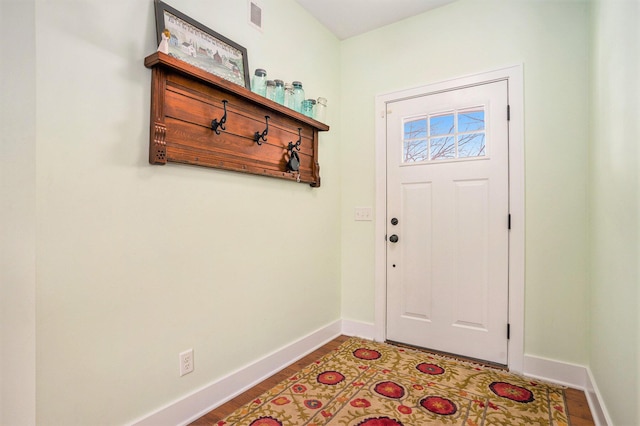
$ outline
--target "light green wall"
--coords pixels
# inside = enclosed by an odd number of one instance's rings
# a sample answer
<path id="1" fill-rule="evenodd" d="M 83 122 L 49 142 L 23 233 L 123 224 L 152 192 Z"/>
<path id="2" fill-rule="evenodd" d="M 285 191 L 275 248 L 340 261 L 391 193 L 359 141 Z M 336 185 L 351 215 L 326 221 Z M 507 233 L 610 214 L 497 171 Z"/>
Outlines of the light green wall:
<path id="1" fill-rule="evenodd" d="M 171 5 L 248 48 L 250 69 L 265 67 L 271 77 L 303 80 L 309 96 L 329 98 L 328 133 L 320 134 L 321 189 L 273 179 L 179 165 L 151 166 L 147 163 L 150 71 L 143 67 L 143 58 L 156 50 L 152 1 L 0 0 L 4 40 L 21 34 L 22 50 L 2 46 L 2 221 L 2 266 L 2 398 L 0 424 L 17 417 L 33 425 L 33 375 L 37 375 L 37 424 L 122 424 L 149 413 L 338 318 L 374 322 L 373 222 L 353 222 L 353 207 L 374 205 L 374 95 L 520 63 L 524 66 L 526 173 L 526 353 L 590 366 L 614 420 L 636 425 L 640 419 L 628 401 L 638 400 L 640 329 L 638 280 L 638 150 L 625 146 L 637 113 L 614 109 L 626 101 L 638 64 L 628 55 L 626 32 L 636 27 L 637 11 L 614 1 L 599 1 L 589 22 L 589 4 L 579 1 L 465 0 L 340 43 L 292 0 L 263 0 L 265 28 L 263 34 L 248 26 L 245 0 L 171 0 Z M 190 347 L 195 348 L 196 372 L 179 379 L 176 354 Z M 17 364 L 8 362 L 12 351 L 24 351 Z M 21 13 L 24 22 L 14 26 L 13 13 Z M 22 85 L 20 97 L 7 90 Z M 29 381 L 16 388 L 11 384 L 22 378 Z M 613 141 L 610 149 L 598 140 Z M 26 405 L 16 410 L 14 400 Z"/>
<path id="2" fill-rule="evenodd" d="M 373 249 L 373 222 L 354 222 L 352 218 L 354 206 L 374 204 L 374 99 L 376 95 L 521 63 L 524 69 L 526 181 L 526 287 L 525 353 L 577 363 L 587 363 L 587 288 L 587 183 L 589 67 L 588 5 L 583 2 L 510 1 L 502 0 L 461 0 L 452 4 L 345 41 L 341 44 L 342 60 L 342 218 L 343 222 L 342 247 L 343 317 L 374 322 Z"/>
<path id="3" fill-rule="evenodd" d="M 151 70 L 144 68 L 143 59 L 157 48 L 152 0 L 36 1 L 36 74 L 37 293 L 37 416 L 39 425 L 122 424 L 149 413 L 340 318 L 339 129 L 339 55 L 338 40 L 291 0 L 264 0 L 264 33 L 259 32 L 248 25 L 246 0 L 169 0 L 172 6 L 247 48 L 250 68 L 265 67 L 271 77 L 302 81 L 310 97 L 324 96 L 331 102 L 328 120 L 332 130 L 319 136 L 322 187 L 317 189 L 283 180 L 181 165 L 149 166 L 148 151 Z M 178 352 L 194 348 L 195 372 L 178 378 Z"/>
<path id="4" fill-rule="evenodd" d="M 591 262 L 592 268 L 590 366 L 602 396 L 615 425 L 640 425 L 640 350 L 639 289 L 639 221 L 640 183 L 638 179 L 640 128 L 640 87 L 638 83 L 640 52 L 640 7 L 636 1 L 607 1 L 595 1 L 593 8 L 592 103 L 591 190 Z"/>
<path id="5" fill-rule="evenodd" d="M 35 64 L 34 0 L 0 0 L 0 40 L 19 40 L 19 49 L 12 43 L 0 43 L 0 145 L 2 154 L 0 158 L 0 425 L 35 425 L 35 353 L 36 349 L 35 304 L 36 263 L 35 246 L 35 92 L 34 84 Z"/>

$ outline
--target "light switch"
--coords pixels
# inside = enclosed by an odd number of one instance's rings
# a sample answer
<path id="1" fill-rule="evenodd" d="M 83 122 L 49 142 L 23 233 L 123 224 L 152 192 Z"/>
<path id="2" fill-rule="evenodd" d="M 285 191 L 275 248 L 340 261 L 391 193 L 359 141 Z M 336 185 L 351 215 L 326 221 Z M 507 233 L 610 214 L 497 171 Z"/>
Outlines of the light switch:
<path id="1" fill-rule="evenodd" d="M 356 207 L 354 217 L 355 221 L 372 221 L 372 208 L 370 207 Z"/>

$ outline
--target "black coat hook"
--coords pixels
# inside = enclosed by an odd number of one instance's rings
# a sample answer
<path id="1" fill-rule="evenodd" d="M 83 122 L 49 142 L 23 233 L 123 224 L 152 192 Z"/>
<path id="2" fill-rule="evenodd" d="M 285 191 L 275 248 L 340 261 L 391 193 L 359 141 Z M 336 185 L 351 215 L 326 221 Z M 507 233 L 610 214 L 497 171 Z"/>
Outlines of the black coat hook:
<path id="1" fill-rule="evenodd" d="M 221 133 L 219 129 L 224 130 L 226 130 L 225 125 L 227 118 L 227 111 L 226 106 L 228 101 L 226 100 L 222 100 L 223 105 L 224 109 L 224 114 L 220 120 L 219 122 L 217 119 L 213 119 L 211 123 L 211 129 L 214 130 L 217 135 Z"/>
<path id="2" fill-rule="evenodd" d="M 289 142 L 287 150 L 291 152 L 294 148 L 298 151 L 300 151 L 301 139 L 301 128 L 298 128 L 298 134 L 299 136 L 297 141 L 294 145 L 293 141 Z"/>
<path id="3" fill-rule="evenodd" d="M 289 172 L 294 172 L 299 171 L 300 163 L 299 155 L 296 151 L 300 151 L 301 139 L 301 128 L 298 128 L 298 132 L 299 136 L 298 140 L 295 144 L 291 141 L 289 143 L 287 148 L 289 157 L 286 164 L 286 170 Z M 300 178 L 298 173 L 298 183 Z"/>
<path id="4" fill-rule="evenodd" d="M 264 131 L 261 133 L 256 131 L 254 135 L 254 140 L 258 145 L 262 145 L 262 142 L 267 142 L 267 137 L 269 125 L 268 124 L 269 116 L 265 116 L 266 127 Z"/>

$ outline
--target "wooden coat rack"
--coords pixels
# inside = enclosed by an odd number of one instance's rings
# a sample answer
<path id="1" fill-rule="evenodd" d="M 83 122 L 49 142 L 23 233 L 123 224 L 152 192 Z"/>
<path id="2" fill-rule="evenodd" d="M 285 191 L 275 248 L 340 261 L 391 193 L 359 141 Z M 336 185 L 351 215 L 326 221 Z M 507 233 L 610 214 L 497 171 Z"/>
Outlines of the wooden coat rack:
<path id="1" fill-rule="evenodd" d="M 318 156 L 318 132 L 329 130 L 329 126 L 256 94 L 244 88 L 163 53 L 157 52 L 145 58 L 144 65 L 152 70 L 150 135 L 149 163 L 159 165 L 174 162 L 268 176 L 307 183 L 314 187 L 320 187 Z M 287 168 L 292 144 L 298 149 L 299 171 L 292 171 Z"/>

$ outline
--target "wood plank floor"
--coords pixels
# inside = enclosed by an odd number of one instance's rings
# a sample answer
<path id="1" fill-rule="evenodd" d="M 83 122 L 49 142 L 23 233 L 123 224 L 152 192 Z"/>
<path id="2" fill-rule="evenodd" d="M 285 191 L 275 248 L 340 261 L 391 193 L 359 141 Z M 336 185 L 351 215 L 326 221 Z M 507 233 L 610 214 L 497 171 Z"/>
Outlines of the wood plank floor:
<path id="1" fill-rule="evenodd" d="M 326 354 L 334 350 L 350 337 L 346 336 L 340 336 L 325 345 L 294 363 L 242 394 L 215 409 L 197 420 L 190 425 L 195 426 L 210 426 L 221 420 L 243 405 L 247 404 L 260 395 L 294 374 L 298 371 L 317 360 Z M 584 392 L 576 389 L 566 389 L 565 394 L 570 422 L 571 426 L 588 426 L 595 425 Z"/>

